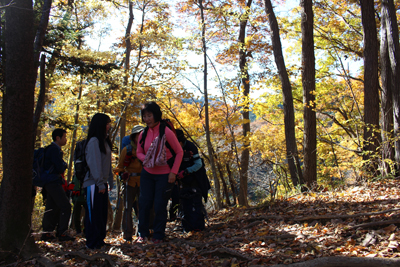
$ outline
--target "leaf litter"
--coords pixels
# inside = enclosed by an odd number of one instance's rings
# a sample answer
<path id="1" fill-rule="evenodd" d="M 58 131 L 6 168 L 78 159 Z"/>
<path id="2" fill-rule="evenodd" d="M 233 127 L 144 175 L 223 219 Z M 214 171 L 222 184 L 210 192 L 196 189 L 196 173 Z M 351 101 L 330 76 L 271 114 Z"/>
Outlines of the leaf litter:
<path id="1" fill-rule="evenodd" d="M 74 241 L 53 243 L 37 241 L 38 246 L 42 249 L 41 257 L 20 263 L 19 266 L 61 265 L 88 266 L 264 266 L 293 263 L 334 256 L 377 258 L 400 258 L 400 195 L 399 182 L 395 180 L 386 180 L 349 188 L 343 191 L 317 192 L 306 193 L 273 202 L 263 207 L 243 208 L 231 208 L 209 213 L 209 219 L 205 231 L 185 233 L 179 229 L 180 222 L 167 222 L 165 242 L 160 244 L 138 244 L 124 241 L 120 232 L 108 232 L 106 240 L 107 246 L 99 250 L 87 250 L 84 237 L 79 237 Z M 43 259 L 48 259 L 47 264 L 43 263 Z"/>

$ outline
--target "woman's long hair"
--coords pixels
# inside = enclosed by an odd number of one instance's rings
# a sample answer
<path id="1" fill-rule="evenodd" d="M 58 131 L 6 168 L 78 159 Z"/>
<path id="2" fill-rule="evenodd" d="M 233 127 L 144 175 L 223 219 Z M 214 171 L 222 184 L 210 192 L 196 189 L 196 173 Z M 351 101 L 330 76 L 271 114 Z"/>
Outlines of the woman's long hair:
<path id="1" fill-rule="evenodd" d="M 145 115 L 143 114 L 148 112 L 153 114 L 154 121 L 157 122 L 161 122 L 162 118 L 162 112 L 159 105 L 153 101 L 150 102 L 148 102 L 143 105 L 141 111 L 142 122 L 144 122 L 143 117 Z M 147 125 L 143 131 L 142 137 L 140 141 L 139 142 L 144 149 L 144 145 L 148 130 L 149 127 Z"/>
<path id="2" fill-rule="evenodd" d="M 109 116 L 105 114 L 101 113 L 96 113 L 92 118 L 90 123 L 89 128 L 87 139 L 88 142 L 92 137 L 96 137 L 99 141 L 99 146 L 100 150 L 102 153 L 106 153 L 106 150 L 104 141 L 106 141 L 112 150 L 112 146 L 111 141 L 107 133 L 106 134 L 107 124 L 112 121 L 111 120 Z"/>

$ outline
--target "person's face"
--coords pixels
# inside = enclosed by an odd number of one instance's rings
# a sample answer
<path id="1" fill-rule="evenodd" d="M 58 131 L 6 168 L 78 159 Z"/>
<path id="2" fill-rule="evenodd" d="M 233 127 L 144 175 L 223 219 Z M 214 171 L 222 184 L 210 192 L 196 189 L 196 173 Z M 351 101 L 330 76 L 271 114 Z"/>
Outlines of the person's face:
<path id="1" fill-rule="evenodd" d="M 65 132 L 61 138 L 59 137 L 56 138 L 59 139 L 58 145 L 59 143 L 60 147 L 66 145 L 67 141 L 67 136 Z"/>
<path id="2" fill-rule="evenodd" d="M 108 122 L 106 126 L 106 133 L 108 133 L 111 127 L 111 122 Z"/>
<path id="3" fill-rule="evenodd" d="M 155 122 L 154 118 L 153 113 L 149 112 L 145 112 L 143 115 L 143 120 L 149 128 L 151 128 L 155 127 L 158 123 L 159 122 Z"/>

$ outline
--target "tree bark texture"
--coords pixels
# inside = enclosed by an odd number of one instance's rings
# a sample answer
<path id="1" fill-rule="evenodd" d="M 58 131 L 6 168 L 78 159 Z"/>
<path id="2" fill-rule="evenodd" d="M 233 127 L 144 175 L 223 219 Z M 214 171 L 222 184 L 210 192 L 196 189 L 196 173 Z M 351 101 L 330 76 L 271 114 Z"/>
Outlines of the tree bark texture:
<path id="1" fill-rule="evenodd" d="M 224 178 L 224 175 L 222 167 L 220 163 L 216 160 L 217 166 L 221 181 L 226 201 L 226 204 L 228 207 L 231 206 L 230 200 L 229 197 L 229 192 L 227 184 Z"/>
<path id="2" fill-rule="evenodd" d="M 299 160 L 297 147 L 295 133 L 295 123 L 292 90 L 285 64 L 282 51 L 282 47 L 280 39 L 278 23 L 272 7 L 271 0 L 264 0 L 266 13 L 269 21 L 271 32 L 271 37 L 275 61 L 282 85 L 284 117 L 286 149 L 287 157 L 292 183 L 296 186 L 303 184 L 303 176 Z"/>
<path id="3" fill-rule="evenodd" d="M 363 151 L 365 152 L 362 159 L 372 161 L 367 163 L 366 170 L 370 173 L 375 172 L 377 168 L 377 165 L 373 157 L 376 152 L 379 145 L 379 141 L 378 137 L 380 136 L 377 131 L 379 128 L 379 113 L 380 109 L 379 104 L 378 77 L 378 44 L 375 18 L 374 1 L 372 0 L 365 0 L 360 1 L 361 5 L 362 22 L 364 34 L 364 124 L 364 138 Z"/>
<path id="4" fill-rule="evenodd" d="M 394 136 L 398 136 L 400 132 L 400 53 L 399 40 L 398 25 L 396 15 L 396 11 L 393 0 L 382 0 L 382 17 L 389 17 L 385 21 L 386 28 L 386 32 L 392 76 L 392 86 L 394 126 Z M 397 165 L 397 171 L 399 170 L 400 158 L 400 140 L 395 141 L 395 157 Z"/>
<path id="5" fill-rule="evenodd" d="M 381 74 L 381 85 L 382 89 L 381 94 L 381 101 L 382 123 L 382 154 L 383 174 L 387 175 L 393 171 L 390 169 L 390 165 L 385 160 L 395 161 L 395 156 L 394 148 L 391 144 L 394 136 L 392 131 L 393 127 L 393 106 L 392 89 L 393 83 L 389 54 L 387 30 L 387 24 L 389 19 L 388 12 L 385 12 L 385 8 L 387 8 L 387 1 L 383 1 L 382 6 L 381 33 L 380 52 Z"/>
<path id="6" fill-rule="evenodd" d="M 41 52 L 48 24 L 52 2 L 52 0 L 44 0 L 43 2 L 41 16 L 39 24 L 37 28 L 34 43 L 34 54 L 35 70 L 36 68 L 36 64 L 39 64 L 39 59 Z M 46 80 L 41 78 L 41 87 L 37 102 L 37 103 L 33 119 L 33 129 L 32 133 L 33 137 L 33 140 L 36 140 L 37 130 L 41 114 L 43 112 L 45 104 L 45 95 L 47 86 Z M 34 74 L 36 81 L 37 75 L 37 70 Z M 43 64 L 45 63 L 40 63 Z"/>
<path id="7" fill-rule="evenodd" d="M 31 225 L 32 181 L 33 141 L 32 137 L 35 76 L 34 50 L 33 13 L 33 4 L 31 0 L 13 0 L 13 7 L 5 10 L 6 27 L 5 31 L 6 71 L 6 82 L 3 105 L 2 143 L 3 147 L 3 178 L 0 189 L 0 244 L 1 258 L 6 257 L 8 253 L 15 253 L 27 257 L 38 250 L 33 239 L 30 235 Z"/>
<path id="8" fill-rule="evenodd" d="M 236 190 L 237 190 L 235 185 L 235 181 L 232 176 L 232 172 L 231 171 L 228 163 L 225 164 L 227 172 L 230 185 L 234 202 L 234 204 L 238 204 L 238 202 L 236 194 Z"/>
<path id="9" fill-rule="evenodd" d="M 304 115 L 303 113 L 304 123 L 304 138 L 303 142 L 304 146 L 304 179 L 308 188 L 312 188 L 317 182 L 317 155 L 316 126 L 315 94 L 316 90 L 315 83 L 315 58 L 314 51 L 313 28 L 313 12 L 312 8 L 313 2 L 312 0 L 301 0 L 301 20 L 302 42 L 302 75 L 303 95 Z"/>
<path id="10" fill-rule="evenodd" d="M 242 15 L 241 14 L 240 23 L 239 36 L 238 40 L 239 44 L 239 64 L 241 76 L 241 80 L 243 88 L 243 96 L 244 102 L 243 106 L 242 115 L 244 121 L 242 125 L 243 136 L 244 138 L 243 147 L 241 155 L 240 170 L 239 204 L 239 205 L 244 206 L 248 206 L 247 194 L 248 188 L 248 168 L 250 156 L 250 143 L 249 139 L 250 129 L 250 114 L 249 105 L 250 83 L 250 79 L 248 70 L 247 59 L 247 49 L 245 44 L 246 30 L 252 0 L 248 0 L 246 5 L 246 9 Z"/>
<path id="11" fill-rule="evenodd" d="M 74 162 L 74 154 L 75 146 L 77 142 L 76 138 L 77 136 L 77 125 L 79 125 L 79 117 L 80 101 L 82 97 L 83 83 L 83 78 L 81 73 L 80 76 L 80 82 L 78 95 L 77 99 L 77 103 L 75 109 L 74 124 L 75 126 L 73 130 L 72 136 L 70 143 L 71 143 L 70 150 L 70 157 L 68 167 L 68 173 L 67 182 L 70 183 L 72 179 L 72 174 L 73 174 L 72 170 L 72 166 Z"/>

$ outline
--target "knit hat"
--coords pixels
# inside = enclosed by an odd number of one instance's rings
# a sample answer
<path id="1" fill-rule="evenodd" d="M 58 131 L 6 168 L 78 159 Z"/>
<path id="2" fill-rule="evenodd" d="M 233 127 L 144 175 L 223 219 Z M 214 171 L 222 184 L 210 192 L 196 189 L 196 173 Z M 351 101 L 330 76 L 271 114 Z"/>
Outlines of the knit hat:
<path id="1" fill-rule="evenodd" d="M 144 127 L 140 125 L 135 125 L 132 129 L 131 135 L 132 134 L 134 134 L 139 133 L 144 130 Z"/>

